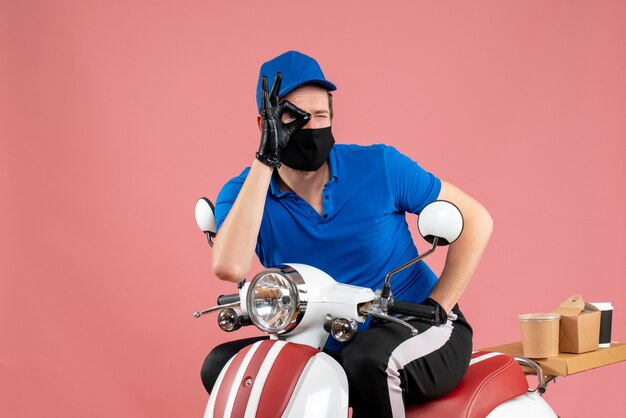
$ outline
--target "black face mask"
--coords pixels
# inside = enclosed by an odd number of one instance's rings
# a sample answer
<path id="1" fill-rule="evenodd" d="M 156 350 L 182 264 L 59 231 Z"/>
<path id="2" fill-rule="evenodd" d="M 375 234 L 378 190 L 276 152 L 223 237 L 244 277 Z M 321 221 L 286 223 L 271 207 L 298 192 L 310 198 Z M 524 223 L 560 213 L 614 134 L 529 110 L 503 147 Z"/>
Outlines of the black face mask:
<path id="1" fill-rule="evenodd" d="M 316 129 L 301 129 L 294 134 L 281 154 L 281 162 L 293 169 L 303 171 L 315 171 L 319 169 L 328 158 L 335 141 L 330 127 Z"/>

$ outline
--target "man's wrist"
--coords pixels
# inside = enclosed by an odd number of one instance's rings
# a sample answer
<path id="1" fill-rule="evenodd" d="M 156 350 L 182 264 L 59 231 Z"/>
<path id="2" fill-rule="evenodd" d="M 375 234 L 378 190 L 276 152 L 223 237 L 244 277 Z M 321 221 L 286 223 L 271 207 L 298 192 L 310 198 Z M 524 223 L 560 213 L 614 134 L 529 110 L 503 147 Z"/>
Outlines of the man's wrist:
<path id="1" fill-rule="evenodd" d="M 274 167 L 266 165 L 266 164 L 255 158 L 252 161 L 250 166 L 251 170 L 266 172 L 271 176 L 274 170 Z"/>
<path id="2" fill-rule="evenodd" d="M 281 163 L 278 156 L 276 155 L 268 155 L 257 152 L 256 155 L 256 159 L 265 165 L 274 168 L 279 168 L 281 165 Z"/>

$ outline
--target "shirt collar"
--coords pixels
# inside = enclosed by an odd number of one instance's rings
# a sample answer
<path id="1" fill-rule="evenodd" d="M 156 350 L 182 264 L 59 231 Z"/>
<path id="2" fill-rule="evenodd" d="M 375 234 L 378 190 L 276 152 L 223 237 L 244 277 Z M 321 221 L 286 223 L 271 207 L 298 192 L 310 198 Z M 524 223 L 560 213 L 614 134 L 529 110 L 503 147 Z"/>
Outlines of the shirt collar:
<path id="1" fill-rule="evenodd" d="M 337 157 L 335 151 L 335 147 L 332 147 L 330 153 L 328 160 L 330 175 L 330 179 L 327 185 L 332 183 L 338 178 L 337 169 Z M 273 196 L 280 198 L 292 192 L 285 191 L 281 191 L 278 183 L 277 172 L 274 172 L 271 179 L 270 184 L 270 191 Z"/>
<path id="2" fill-rule="evenodd" d="M 278 175 L 277 171 L 274 171 L 271 178 L 270 183 L 270 188 L 271 194 L 275 196 L 276 197 L 281 197 L 285 196 L 288 192 L 282 192 L 279 187 L 278 182 Z"/>

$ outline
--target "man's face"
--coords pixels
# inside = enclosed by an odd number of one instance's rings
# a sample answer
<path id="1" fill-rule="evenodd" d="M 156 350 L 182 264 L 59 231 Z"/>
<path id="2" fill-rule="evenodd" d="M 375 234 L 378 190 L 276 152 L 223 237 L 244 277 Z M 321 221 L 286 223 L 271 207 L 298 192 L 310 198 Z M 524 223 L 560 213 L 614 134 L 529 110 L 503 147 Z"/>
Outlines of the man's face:
<path id="1" fill-rule="evenodd" d="M 304 129 L 317 129 L 331 126 L 331 120 L 330 116 L 328 92 L 323 88 L 312 85 L 305 85 L 294 90 L 285 96 L 283 100 L 287 100 L 299 108 L 311 114 L 311 119 L 304 127 Z M 283 122 L 287 123 L 293 120 L 293 115 L 286 111 L 283 115 Z"/>

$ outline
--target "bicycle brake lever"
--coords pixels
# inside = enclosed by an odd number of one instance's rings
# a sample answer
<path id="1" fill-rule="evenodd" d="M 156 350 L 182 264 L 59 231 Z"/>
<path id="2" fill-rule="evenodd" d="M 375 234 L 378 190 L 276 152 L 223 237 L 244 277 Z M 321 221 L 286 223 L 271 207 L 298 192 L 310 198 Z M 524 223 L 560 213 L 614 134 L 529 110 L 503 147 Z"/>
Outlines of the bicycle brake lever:
<path id="1" fill-rule="evenodd" d="M 365 314 L 380 319 L 392 322 L 406 327 L 410 329 L 412 337 L 418 334 L 417 329 L 416 329 L 408 323 L 404 321 L 389 315 L 385 313 L 379 308 L 371 304 L 369 304 L 360 308 L 360 313 Z"/>

